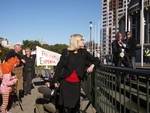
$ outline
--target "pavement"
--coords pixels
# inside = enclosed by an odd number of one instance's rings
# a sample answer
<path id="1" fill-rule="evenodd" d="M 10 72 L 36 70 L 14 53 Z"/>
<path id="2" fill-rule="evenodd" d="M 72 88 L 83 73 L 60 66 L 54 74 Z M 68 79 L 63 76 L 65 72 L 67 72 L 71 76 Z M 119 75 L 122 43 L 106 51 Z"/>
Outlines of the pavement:
<path id="1" fill-rule="evenodd" d="M 150 64 L 146 64 L 145 61 L 142 66 L 141 62 L 136 62 L 136 67 L 142 69 L 150 69 Z"/>
<path id="2" fill-rule="evenodd" d="M 31 95 L 23 96 L 25 97 L 21 98 L 22 103 L 21 104 L 21 105 L 23 109 L 23 112 L 18 104 L 18 106 L 15 106 L 15 108 L 11 108 L 9 111 L 9 112 L 14 113 L 36 113 L 34 112 L 35 106 L 35 102 L 36 98 L 42 95 L 42 93 L 41 95 L 38 91 L 38 87 L 42 86 L 44 84 L 41 84 L 40 78 L 37 78 L 33 79 L 33 89 L 31 91 Z M 82 96 L 81 99 L 81 105 L 80 110 L 83 111 L 87 105 L 89 101 L 87 100 L 82 99 Z M 90 105 L 86 111 L 86 113 L 96 113 L 95 109 L 91 106 L 93 105 Z"/>

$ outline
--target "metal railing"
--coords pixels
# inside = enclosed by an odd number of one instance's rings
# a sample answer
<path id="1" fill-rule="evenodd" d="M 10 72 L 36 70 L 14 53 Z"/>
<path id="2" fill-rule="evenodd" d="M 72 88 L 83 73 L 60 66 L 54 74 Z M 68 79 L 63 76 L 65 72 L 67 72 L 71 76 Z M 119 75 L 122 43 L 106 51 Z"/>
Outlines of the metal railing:
<path id="1" fill-rule="evenodd" d="M 98 68 L 90 75 L 85 79 L 82 85 L 83 89 L 90 101 L 95 109 L 96 109 L 97 113 L 150 113 L 150 86 L 149 88 L 150 81 L 149 76 L 150 78 L 150 70 L 133 69 L 129 68 L 125 68 L 109 66 L 102 65 Z M 86 108 L 86 110 L 89 105 L 90 104 L 88 104 Z M 128 80 L 127 77 L 130 76 Z M 134 80 L 131 78 L 132 76 Z"/>

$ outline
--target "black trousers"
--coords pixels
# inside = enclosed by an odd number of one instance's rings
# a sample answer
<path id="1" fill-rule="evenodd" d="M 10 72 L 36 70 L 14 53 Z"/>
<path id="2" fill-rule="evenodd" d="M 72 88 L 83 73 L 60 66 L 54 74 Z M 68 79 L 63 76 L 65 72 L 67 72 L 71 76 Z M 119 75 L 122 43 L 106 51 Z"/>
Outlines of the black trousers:
<path id="1" fill-rule="evenodd" d="M 145 61 L 147 65 L 149 63 L 150 65 L 150 56 L 145 56 Z"/>
<path id="2" fill-rule="evenodd" d="M 26 76 L 26 80 L 24 80 L 24 94 L 32 93 L 31 92 L 31 87 L 32 79 L 32 75 L 31 74 L 33 73 L 29 72 L 28 72 Z"/>
<path id="3" fill-rule="evenodd" d="M 133 67 L 132 66 L 130 61 L 129 58 L 124 58 L 126 57 L 123 58 L 119 58 L 117 64 L 115 64 L 115 66 L 119 66 L 120 67 L 122 63 L 125 67 L 129 68 Z"/>

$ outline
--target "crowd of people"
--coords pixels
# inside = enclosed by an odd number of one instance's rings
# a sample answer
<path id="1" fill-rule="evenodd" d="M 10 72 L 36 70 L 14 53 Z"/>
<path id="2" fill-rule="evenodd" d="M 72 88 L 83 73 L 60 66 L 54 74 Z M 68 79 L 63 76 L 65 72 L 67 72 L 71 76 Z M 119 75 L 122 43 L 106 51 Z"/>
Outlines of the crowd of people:
<path id="1" fill-rule="evenodd" d="M 100 61 L 98 57 L 95 57 L 86 50 L 84 43 L 84 39 L 82 35 L 78 34 L 73 34 L 70 38 L 70 42 L 68 48 L 67 48 L 63 50 L 59 61 L 54 71 L 53 76 L 51 76 L 50 80 L 45 82 L 46 87 L 40 87 L 38 91 L 44 95 L 42 97 L 38 97 L 35 101 L 35 108 L 36 113 L 42 113 L 46 112 L 57 113 L 78 113 L 80 112 L 79 107 L 80 109 L 80 91 L 81 81 L 84 80 L 85 76 L 89 73 L 93 72 L 94 69 L 100 65 Z M 31 55 L 31 49 L 26 47 L 25 51 L 25 55 L 21 56 L 19 53 L 21 50 L 21 46 L 20 44 L 16 44 L 13 50 L 10 50 L 8 54 L 6 55 L 5 62 L 1 64 L 0 73 L 1 82 L 0 91 L 2 94 L 3 101 L 2 104 L 1 112 L 4 113 L 8 113 L 7 104 L 8 106 L 8 97 L 13 89 L 10 87 L 18 81 L 17 75 L 13 74 L 13 68 L 16 68 L 20 66 L 23 66 L 22 74 L 23 82 L 23 86 L 24 96 L 32 94 L 31 93 L 31 86 L 32 80 L 35 76 L 35 61 L 36 55 Z M 119 31 L 116 35 L 116 40 L 112 42 L 113 60 L 114 66 L 122 66 L 122 64 L 126 67 L 136 69 L 135 63 L 136 53 L 136 39 L 131 37 L 131 33 L 128 31 L 126 32 L 125 33 L 125 38 L 122 38 L 122 35 Z M 10 65 L 9 71 L 5 72 L 4 74 L 3 65 L 6 65 L 4 64 Z M 10 63 L 11 59 L 12 59 L 15 58 L 14 62 Z M 136 75 L 132 75 L 132 77 L 132 78 L 136 79 Z M 145 54 L 149 53 L 149 51 L 145 51 Z M 9 79 L 9 83 L 8 81 L 6 82 L 7 79 Z M 131 77 L 131 76 L 127 76 L 127 77 Z M 8 82 L 9 84 L 6 83 Z"/>
<path id="2" fill-rule="evenodd" d="M 94 69 L 95 67 L 99 66 L 100 62 L 99 59 L 90 54 L 84 47 L 84 39 L 82 35 L 78 34 L 73 34 L 75 35 L 71 35 L 69 47 L 63 50 L 59 61 L 54 72 L 54 74 L 51 81 L 48 81 L 44 84 L 48 87 L 45 87 L 47 90 L 50 89 L 50 94 L 45 94 L 45 90 L 43 96 L 43 97 L 38 98 L 35 100 L 36 108 L 36 113 L 43 113 L 46 111 L 54 113 L 77 113 L 79 112 L 80 102 L 80 88 L 81 82 L 86 74 L 87 73 L 91 73 Z M 1 112 L 4 113 L 9 113 L 9 111 L 7 108 L 8 104 L 10 100 L 7 98 L 9 97 L 12 90 L 12 86 L 19 80 L 13 71 L 13 68 L 16 68 L 22 66 L 23 68 L 22 72 L 24 96 L 32 94 L 31 93 L 31 82 L 35 75 L 34 65 L 35 63 L 35 59 L 36 55 L 31 55 L 31 51 L 30 48 L 26 48 L 25 51 L 25 55 L 21 56 L 19 53 L 22 49 L 20 44 L 15 44 L 14 49 L 9 51 L 5 58 L 5 62 L 1 64 L 3 65 L 6 63 L 11 66 L 11 70 L 9 70 L 6 74 L 10 73 L 9 74 L 9 78 L 8 78 L 3 71 L 2 65 L 1 68 L 1 75 L 0 73 L 1 78 L 1 82 L 0 91 L 2 94 L 2 105 Z M 14 62 L 13 65 L 8 63 L 12 58 L 16 58 L 19 62 Z M 11 84 L 5 84 L 8 82 L 4 82 L 6 77 L 9 79 Z M 3 89 L 4 85 L 7 87 L 4 91 Z M 7 94 L 4 97 L 3 93 Z M 9 88 L 9 90 L 5 90 L 8 88 Z"/>
<path id="3" fill-rule="evenodd" d="M 24 95 L 31 94 L 31 84 L 32 80 L 31 80 L 35 74 L 34 75 L 35 70 L 34 69 L 35 55 L 31 55 L 31 51 L 30 48 L 26 48 L 26 54 L 22 56 L 19 53 L 22 49 L 20 44 L 16 44 L 14 47 L 14 49 L 10 50 L 6 56 L 5 59 L 3 63 L 1 63 L 0 69 L 1 73 L 0 74 L 0 80 L 1 82 L 0 87 L 0 91 L 2 98 L 0 103 L 2 103 L 1 112 L 4 113 L 9 113 L 8 110 L 8 104 L 12 104 L 13 107 L 14 103 L 16 105 L 18 105 L 18 101 L 16 97 L 17 97 L 17 94 L 10 95 L 13 90 L 12 86 L 15 87 L 15 86 L 18 87 L 14 84 L 18 81 L 22 79 L 20 78 L 19 80 L 18 78 L 13 71 L 14 68 L 23 67 L 22 72 L 23 83 L 22 86 L 24 91 Z M 15 98 L 15 99 L 10 100 L 9 101 L 10 97 Z M 31 68 L 33 69 L 28 69 Z M 3 52 L 2 50 L 1 52 Z"/>

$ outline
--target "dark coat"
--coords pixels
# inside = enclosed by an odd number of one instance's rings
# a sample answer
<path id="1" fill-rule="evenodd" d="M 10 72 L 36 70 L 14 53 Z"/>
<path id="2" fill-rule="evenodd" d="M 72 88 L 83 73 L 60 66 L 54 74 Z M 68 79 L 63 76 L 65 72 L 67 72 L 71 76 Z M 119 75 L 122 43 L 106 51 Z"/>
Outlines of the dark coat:
<path id="1" fill-rule="evenodd" d="M 13 57 L 16 57 L 21 60 L 21 58 L 20 54 L 16 53 L 14 50 L 10 50 L 6 56 L 5 61 L 9 61 L 7 60 Z"/>
<path id="2" fill-rule="evenodd" d="M 122 58 L 120 57 L 121 49 L 126 49 L 123 47 L 119 46 L 118 42 L 116 39 L 114 42 L 113 40 L 112 46 L 113 60 L 113 64 L 114 62 L 115 66 L 121 66 L 121 62 L 122 63 L 127 67 L 131 67 L 131 64 L 127 53 L 126 52 L 125 50 L 124 53 L 124 57 Z"/>
<path id="3" fill-rule="evenodd" d="M 61 77 L 60 84 L 60 94 L 59 103 L 60 105 L 64 105 L 66 107 L 76 107 L 74 106 L 78 103 L 80 96 L 80 82 L 69 82 L 64 79 L 69 76 L 70 76 L 75 69 L 80 79 L 84 79 L 84 76 L 86 72 L 86 65 L 90 65 L 90 62 L 96 66 L 98 66 L 100 64 L 100 60 L 99 62 L 98 58 L 93 57 L 86 49 L 80 49 L 79 48 L 78 53 L 74 53 L 73 51 L 69 51 L 69 53 L 68 57 L 66 57 L 67 52 L 68 52 L 66 48 L 64 51 L 63 49 L 62 55 L 59 62 L 58 63 L 56 68 L 55 73 L 53 80 L 53 82 L 57 82 L 59 77 L 59 75 L 63 66 L 64 66 L 64 62 L 66 58 L 67 58 L 67 61 L 65 67 L 65 74 Z"/>
<path id="4" fill-rule="evenodd" d="M 127 38 L 124 40 L 127 45 L 126 50 L 127 54 L 128 52 L 129 57 L 136 57 L 136 39 L 131 37 L 128 39 Z"/>
<path id="5" fill-rule="evenodd" d="M 21 60 L 22 56 L 18 53 L 17 54 L 14 50 L 10 50 L 6 56 L 5 61 L 9 61 L 7 60 L 13 57 L 17 57 L 20 61 L 20 63 L 17 67 L 21 66 L 22 64 Z"/>
<path id="6" fill-rule="evenodd" d="M 75 69 L 77 72 L 78 76 L 82 79 L 84 79 L 84 75 L 86 71 L 86 66 L 90 64 L 90 62 L 94 64 L 96 66 L 100 65 L 100 62 L 98 58 L 94 57 L 85 49 L 79 49 L 77 54 L 76 54 L 72 51 L 70 51 L 68 57 L 67 56 L 67 61 L 65 66 L 66 68 L 65 67 L 65 72 L 61 78 L 67 78 Z M 57 82 L 62 68 L 63 68 L 64 64 L 65 59 L 66 61 L 66 57 L 68 50 L 66 49 L 64 49 L 62 53 L 62 55 L 59 62 L 58 63 L 56 68 L 55 73 L 53 80 L 55 82 Z"/>
<path id="7" fill-rule="evenodd" d="M 32 79 L 33 78 L 35 77 L 35 66 L 34 68 L 35 64 L 35 55 L 30 55 L 30 57 L 28 57 L 25 55 L 24 54 L 23 59 L 27 62 L 24 64 L 23 71 L 23 80 L 26 80 L 26 76 L 28 72 L 31 72 Z"/>

